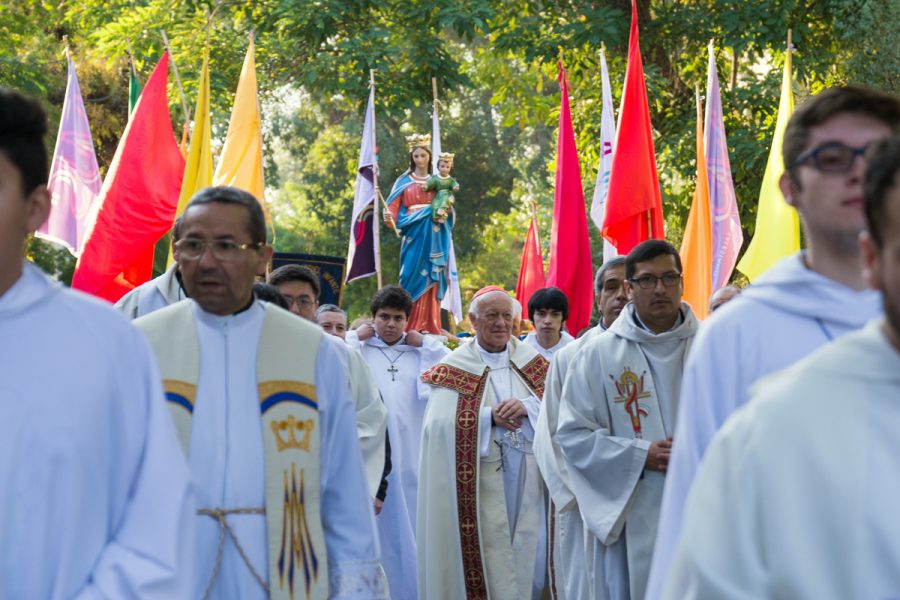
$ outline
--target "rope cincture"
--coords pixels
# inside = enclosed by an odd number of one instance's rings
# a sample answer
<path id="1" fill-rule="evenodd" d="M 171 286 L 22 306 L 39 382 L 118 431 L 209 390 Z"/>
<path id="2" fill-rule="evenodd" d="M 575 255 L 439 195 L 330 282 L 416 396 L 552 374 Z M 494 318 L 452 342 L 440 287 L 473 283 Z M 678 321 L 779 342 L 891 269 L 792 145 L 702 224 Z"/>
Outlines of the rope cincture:
<path id="1" fill-rule="evenodd" d="M 210 596 L 220 570 L 223 556 L 226 533 L 230 536 L 239 553 L 253 576 L 267 595 L 269 594 L 269 587 L 265 581 L 254 568 L 227 520 L 228 514 L 266 514 L 265 508 L 234 508 L 230 509 L 222 508 L 199 508 L 196 514 L 208 516 L 219 523 L 219 541 L 217 549 L 215 565 L 202 599 L 207 600 Z"/>

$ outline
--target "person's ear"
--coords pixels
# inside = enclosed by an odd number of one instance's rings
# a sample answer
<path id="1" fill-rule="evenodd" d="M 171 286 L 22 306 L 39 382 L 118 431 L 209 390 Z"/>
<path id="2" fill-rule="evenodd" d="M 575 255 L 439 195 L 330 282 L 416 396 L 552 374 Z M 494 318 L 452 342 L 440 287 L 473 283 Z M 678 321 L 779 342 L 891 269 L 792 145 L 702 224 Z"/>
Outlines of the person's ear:
<path id="1" fill-rule="evenodd" d="M 878 249 L 874 240 L 868 231 L 862 231 L 859 236 L 859 243 L 862 267 L 862 273 L 864 281 L 868 287 L 876 289 L 881 289 L 881 283 L 879 275 L 879 266 Z"/>
<path id="2" fill-rule="evenodd" d="M 46 185 L 39 185 L 33 191 L 29 193 L 26 199 L 27 206 L 26 211 L 26 223 L 27 233 L 31 233 L 37 230 L 47 219 L 49 215 L 51 204 L 51 195 Z"/>
<path id="3" fill-rule="evenodd" d="M 786 202 L 791 206 L 796 207 L 795 200 L 796 193 L 799 191 L 791 173 L 786 170 L 782 174 L 779 180 L 779 187 L 783 195 Z"/>
<path id="4" fill-rule="evenodd" d="M 272 247 L 268 245 L 264 245 L 260 250 L 257 264 L 256 275 L 258 276 L 265 277 L 268 264 L 272 257 L 274 251 Z"/>

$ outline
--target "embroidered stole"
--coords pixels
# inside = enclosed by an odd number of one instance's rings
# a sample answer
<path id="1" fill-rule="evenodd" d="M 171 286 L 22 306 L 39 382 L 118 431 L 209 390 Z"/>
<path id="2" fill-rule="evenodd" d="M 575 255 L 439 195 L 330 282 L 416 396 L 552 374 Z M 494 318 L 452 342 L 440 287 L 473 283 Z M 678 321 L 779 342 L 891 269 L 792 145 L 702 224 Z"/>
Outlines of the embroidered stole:
<path id="1" fill-rule="evenodd" d="M 488 598 L 488 574 L 485 570 L 483 552 L 486 546 L 481 538 L 484 530 L 479 518 L 480 453 L 478 439 L 479 412 L 487 385 L 488 373 L 487 368 L 480 376 L 450 364 L 440 363 L 421 375 L 424 382 L 434 386 L 446 388 L 457 392 L 455 439 L 455 462 L 458 529 L 461 543 L 463 573 L 467 600 Z M 510 361 L 510 366 L 535 396 L 542 399 L 548 362 L 538 354 L 522 368 Z M 516 586 L 509 581 L 512 572 L 501 574 L 505 581 L 504 587 Z M 506 523 L 506 513 L 505 508 L 497 514 L 499 522 Z M 498 477 L 499 497 L 503 499 L 502 484 Z M 509 540 L 508 527 L 505 534 Z"/>
<path id="2" fill-rule="evenodd" d="M 266 311 L 261 334 L 256 368 L 265 453 L 265 491 L 268 555 L 269 597 L 273 599 L 327 599 L 329 590 L 327 555 L 321 517 L 319 492 L 321 453 L 319 419 L 315 382 L 315 366 L 321 330 L 290 314 L 264 303 Z M 136 323 L 152 343 L 162 375 L 165 392 L 186 456 L 189 447 L 193 412 L 199 378 L 199 346 L 191 301 L 182 301 L 145 317 Z"/>

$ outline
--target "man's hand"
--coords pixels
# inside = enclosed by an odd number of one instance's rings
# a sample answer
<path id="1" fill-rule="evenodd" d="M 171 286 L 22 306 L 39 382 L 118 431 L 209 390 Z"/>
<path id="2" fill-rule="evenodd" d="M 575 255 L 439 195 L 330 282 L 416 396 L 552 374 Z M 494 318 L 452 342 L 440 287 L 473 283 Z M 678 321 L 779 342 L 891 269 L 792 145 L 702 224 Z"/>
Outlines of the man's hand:
<path id="1" fill-rule="evenodd" d="M 412 328 L 406 335 L 405 344 L 414 347 L 422 347 L 424 342 L 424 338 L 423 334 L 418 331 Z"/>
<path id="2" fill-rule="evenodd" d="M 645 469 L 665 473 L 667 469 L 671 453 L 672 443 L 672 438 L 654 441 L 649 448 L 646 462 Z"/>
<path id="3" fill-rule="evenodd" d="M 517 399 L 508 399 L 500 402 L 491 408 L 492 412 L 492 417 L 495 425 L 513 431 L 519 428 L 523 417 L 527 417 L 527 411 L 523 402 Z"/>
<path id="4" fill-rule="evenodd" d="M 374 326 L 370 321 L 365 322 L 357 328 L 357 334 L 359 341 L 363 341 L 372 338 L 375 334 L 375 330 Z"/>
<path id="5" fill-rule="evenodd" d="M 375 514 L 377 515 L 381 513 L 383 506 L 383 501 L 375 497 L 374 502 L 374 506 Z"/>

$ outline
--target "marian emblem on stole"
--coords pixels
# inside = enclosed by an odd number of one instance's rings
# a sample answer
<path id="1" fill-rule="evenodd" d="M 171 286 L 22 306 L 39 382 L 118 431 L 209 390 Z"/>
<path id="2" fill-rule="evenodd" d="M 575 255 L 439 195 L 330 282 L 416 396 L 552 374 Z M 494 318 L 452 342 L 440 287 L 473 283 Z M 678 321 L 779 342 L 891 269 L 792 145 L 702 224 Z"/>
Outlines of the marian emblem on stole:
<path id="1" fill-rule="evenodd" d="M 649 410 L 639 404 L 639 399 L 652 396 L 649 392 L 644 391 L 644 372 L 639 376 L 628 367 L 625 367 L 617 382 L 611 374 L 610 378 L 614 381 L 619 396 L 613 399 L 617 403 L 624 403 L 624 410 L 630 417 L 635 437 L 642 438 L 641 421 L 641 416 L 649 416 Z"/>

